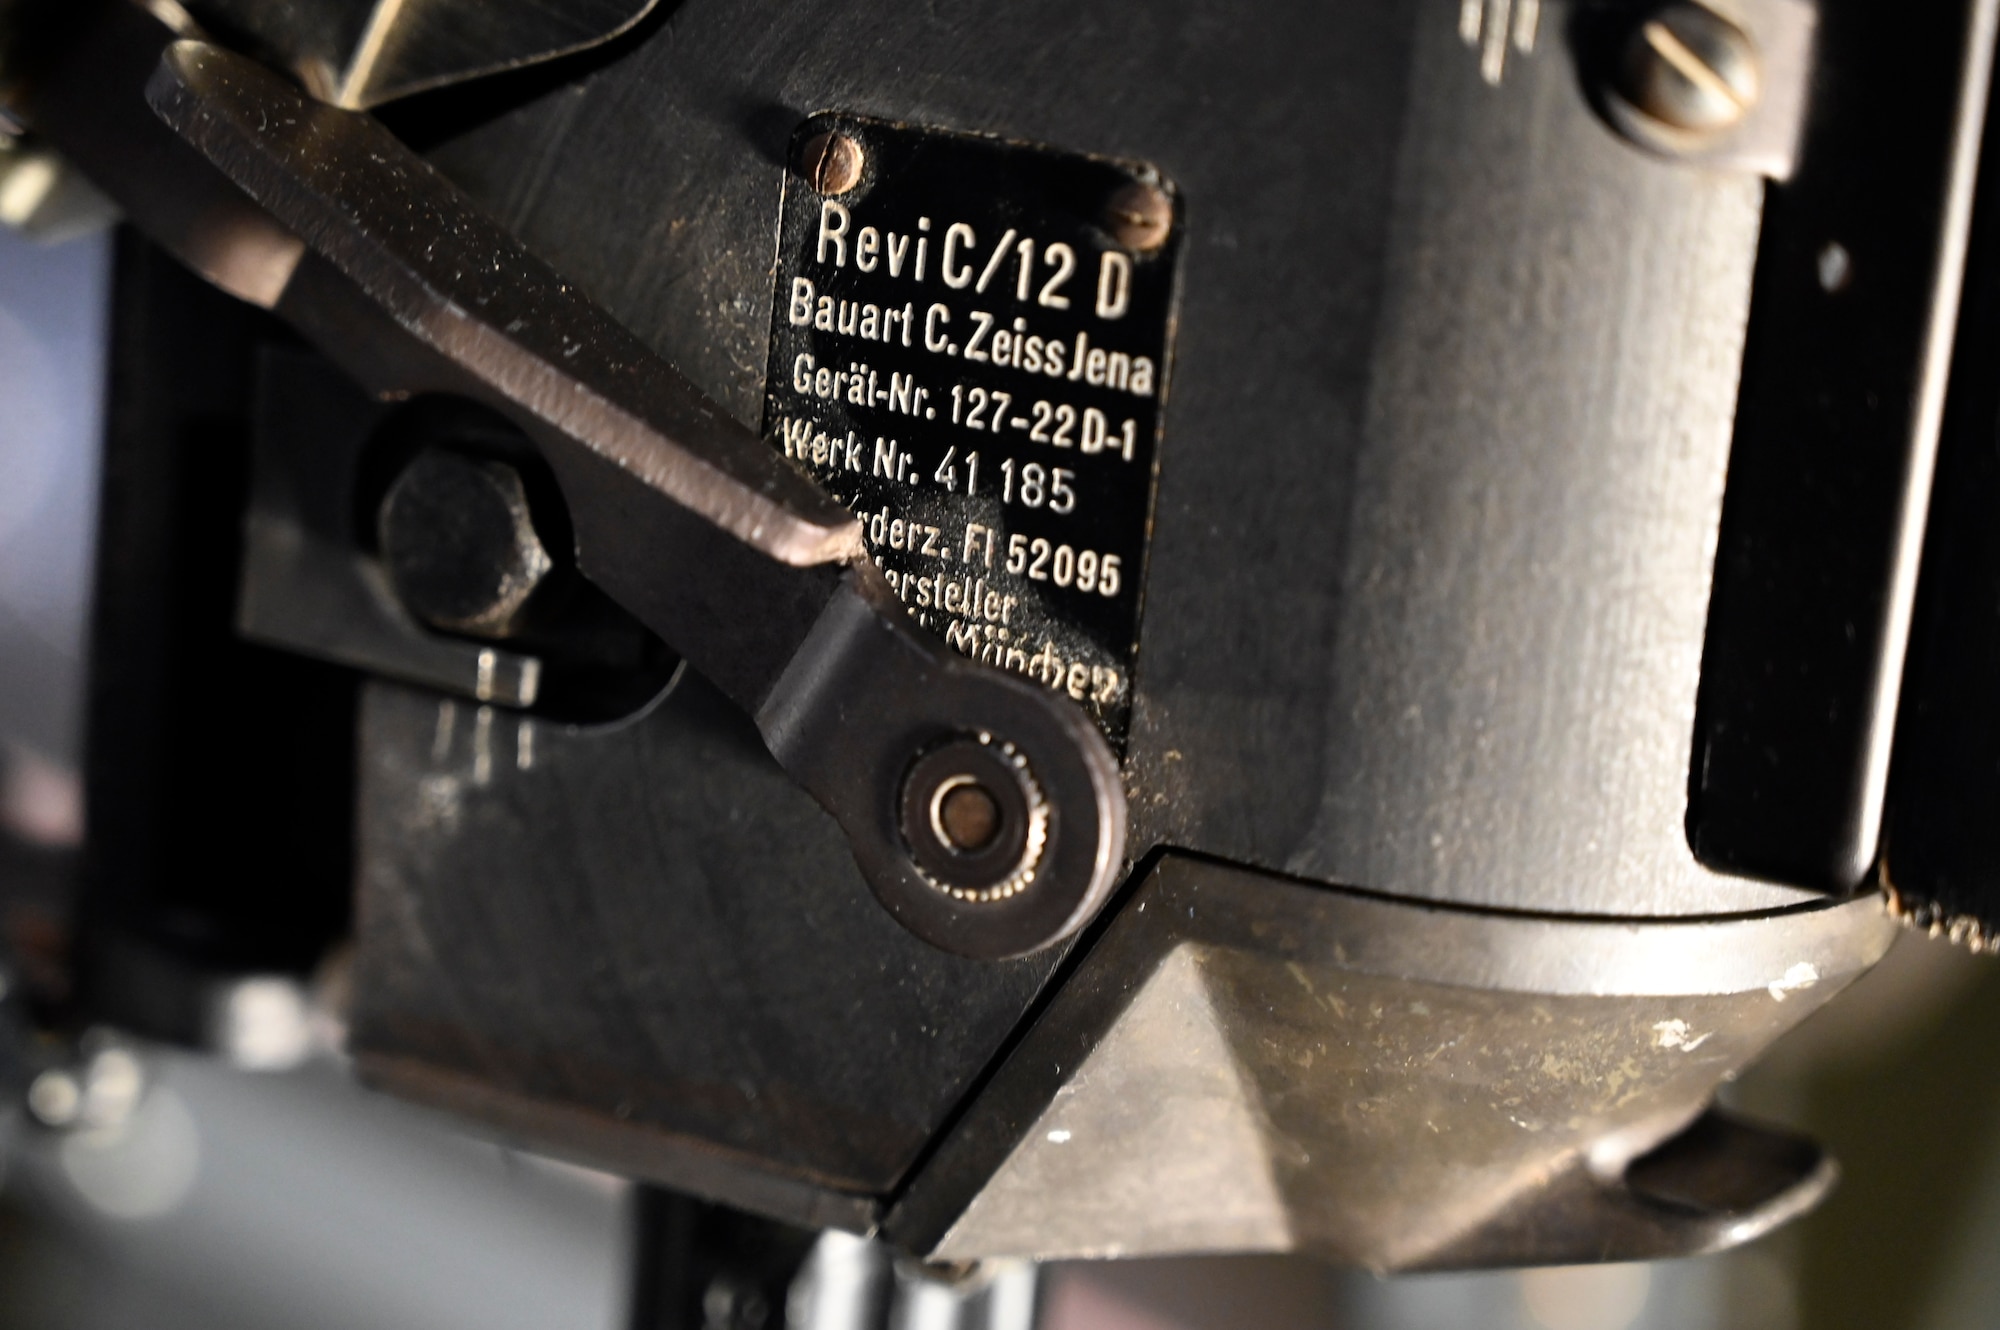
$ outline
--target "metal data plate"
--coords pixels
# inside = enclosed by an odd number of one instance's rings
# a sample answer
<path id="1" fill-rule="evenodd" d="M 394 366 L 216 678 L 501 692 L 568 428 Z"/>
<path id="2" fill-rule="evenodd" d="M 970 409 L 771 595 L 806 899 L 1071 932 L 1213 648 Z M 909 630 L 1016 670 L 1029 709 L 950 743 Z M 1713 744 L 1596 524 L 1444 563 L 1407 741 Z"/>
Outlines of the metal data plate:
<path id="1" fill-rule="evenodd" d="M 783 201 L 764 415 L 765 436 L 862 519 L 871 551 L 916 619 L 968 656 L 1030 676 L 1077 699 L 1121 751 L 1128 727 L 1173 319 L 1178 215 L 1148 249 L 1126 248 L 1112 234 L 1139 187 L 1177 215 L 1172 189 L 1145 167 L 986 138 L 828 114 L 806 121 L 793 140 L 796 163 L 828 132 L 848 136 L 861 150 L 860 178 L 839 194 L 822 194 L 798 172 L 788 174 Z"/>

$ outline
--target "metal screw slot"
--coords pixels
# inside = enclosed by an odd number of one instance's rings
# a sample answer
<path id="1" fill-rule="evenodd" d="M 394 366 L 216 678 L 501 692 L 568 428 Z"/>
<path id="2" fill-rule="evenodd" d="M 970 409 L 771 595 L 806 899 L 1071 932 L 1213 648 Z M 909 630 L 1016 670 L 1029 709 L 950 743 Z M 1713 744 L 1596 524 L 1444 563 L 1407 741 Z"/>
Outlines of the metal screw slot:
<path id="1" fill-rule="evenodd" d="M 1632 109 L 1668 130 L 1707 137 L 1737 127 L 1756 104 L 1762 92 L 1762 68 L 1756 44 L 1744 30 L 1703 5 L 1681 0 L 1653 11 L 1628 37 L 1617 73 L 1617 92 Z"/>
<path id="2" fill-rule="evenodd" d="M 1106 203 L 1104 217 L 1105 228 L 1120 246 L 1136 252 L 1150 252 L 1164 245 L 1171 231 L 1173 218 L 1172 202 L 1158 186 L 1141 181 L 1134 181 L 1118 189 Z"/>
<path id="3" fill-rule="evenodd" d="M 859 183 L 865 162 L 865 154 L 860 144 L 849 135 L 829 130 L 805 140 L 799 149 L 797 165 L 800 174 L 815 191 L 824 195 L 845 194 Z"/>

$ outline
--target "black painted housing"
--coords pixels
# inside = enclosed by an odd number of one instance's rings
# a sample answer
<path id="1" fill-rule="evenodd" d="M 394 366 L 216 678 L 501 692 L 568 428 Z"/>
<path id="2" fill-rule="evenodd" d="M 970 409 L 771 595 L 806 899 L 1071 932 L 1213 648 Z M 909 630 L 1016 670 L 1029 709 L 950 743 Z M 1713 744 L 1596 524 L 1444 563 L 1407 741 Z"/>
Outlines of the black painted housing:
<path id="1" fill-rule="evenodd" d="M 1148 162 L 1199 197 L 1200 276 L 1180 306 L 1209 387 L 1168 405 L 1140 685 L 1185 701 L 1167 723 L 1256 753 L 1247 765 L 1216 764 L 1198 799 L 1146 805 L 1143 845 L 1183 835 L 1280 862 L 1319 804 L 1317 751 L 1331 647 L 1322 584 L 1335 573 L 1364 401 L 1414 36 L 1404 4 L 1266 9 L 1253 24 L 1227 5 L 1074 6 L 689 5 L 595 76 L 438 143 L 432 158 L 542 257 L 596 298 L 742 420 L 757 420 L 764 395 L 779 207 L 793 132 L 824 109 L 1050 144 L 1066 152 Z M 362 726 L 360 965 L 354 1039 L 364 1073 L 401 1092 L 510 1124 L 544 1142 L 680 1188 L 812 1223 L 867 1224 L 950 1122 L 1055 972 L 1064 949 L 994 965 L 950 958 L 904 934 L 871 898 L 835 825 L 773 763 L 742 716 L 691 674 L 654 707 L 614 727 L 535 725 L 524 765 L 518 717 L 384 684 L 370 685 Z M 1314 465 L 1277 443 L 1309 436 Z M 1280 832 L 1245 844 L 1241 831 L 1262 820 Z M 413 114 L 397 130 L 437 143 Z M 1340 163 L 1337 175 L 1307 170 L 1314 155 Z M 1178 439 L 1239 442 L 1173 451 Z"/>
<path id="2" fill-rule="evenodd" d="M 1986 940 L 2000 932 L 2000 148 L 1990 123 L 1954 363 L 1950 402 L 1944 425 L 1890 784 L 1883 875 L 1902 909 L 1920 923 L 1974 928 Z"/>
<path id="3" fill-rule="evenodd" d="M 1950 343 L 1929 347 L 1925 338 L 1935 305 L 1957 299 L 1957 282 L 1940 278 L 1963 71 L 1974 5 L 1942 4 L 1905 8 L 1854 3 L 1822 5 L 1810 118 L 1794 178 L 1768 190 L 1702 671 L 1687 820 L 1689 842 L 1700 860 L 1718 869 L 1844 894 L 1871 882 L 1878 840 L 1870 761 L 1893 719 L 1875 704 L 1884 683 L 1893 698 L 1899 636 L 1890 590 L 1901 560 L 1916 557 L 1903 504 L 1911 473 L 1924 375 L 1943 370 Z"/>
<path id="4" fill-rule="evenodd" d="M 202 1036 L 204 982 L 233 972 L 308 972 L 351 925 L 353 730 L 357 680 L 344 671 L 242 640 L 235 632 L 234 608 L 249 478 L 255 369 L 260 348 L 292 341 L 276 322 L 210 287 L 129 231 L 117 238 L 107 434 L 87 709 L 85 872 L 74 949 L 82 1014 L 154 1035 L 191 1040 Z"/>

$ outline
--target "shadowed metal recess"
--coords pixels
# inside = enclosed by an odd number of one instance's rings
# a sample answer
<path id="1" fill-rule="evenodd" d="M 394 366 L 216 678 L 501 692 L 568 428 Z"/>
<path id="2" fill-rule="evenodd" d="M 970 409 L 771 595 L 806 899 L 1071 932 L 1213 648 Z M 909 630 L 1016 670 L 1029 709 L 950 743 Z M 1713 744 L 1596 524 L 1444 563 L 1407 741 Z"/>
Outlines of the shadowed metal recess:
<path id="1" fill-rule="evenodd" d="M 1818 36 L 1818 78 L 1796 173 L 1768 193 L 1718 545 L 1687 802 L 1687 835 L 1702 862 L 1724 871 L 1788 881 L 1838 894 L 1874 885 L 1891 755 L 1947 385 L 2000 5 L 1991 0 L 1956 0 L 1903 13 L 1872 4 L 1824 4 Z"/>

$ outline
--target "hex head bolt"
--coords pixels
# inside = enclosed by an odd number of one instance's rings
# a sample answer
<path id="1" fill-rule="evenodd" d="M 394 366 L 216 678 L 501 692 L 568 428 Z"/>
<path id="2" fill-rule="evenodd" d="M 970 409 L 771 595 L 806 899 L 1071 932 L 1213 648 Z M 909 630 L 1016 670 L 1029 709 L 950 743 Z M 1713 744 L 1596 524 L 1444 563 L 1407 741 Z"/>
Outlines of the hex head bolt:
<path id="1" fill-rule="evenodd" d="M 485 636 L 503 636 L 511 631 L 528 600 L 554 567 L 535 530 L 523 481 L 512 466 L 439 448 L 425 448 L 408 463 L 385 495 L 378 516 L 379 543 L 392 585 L 406 609 L 433 627 Z"/>

